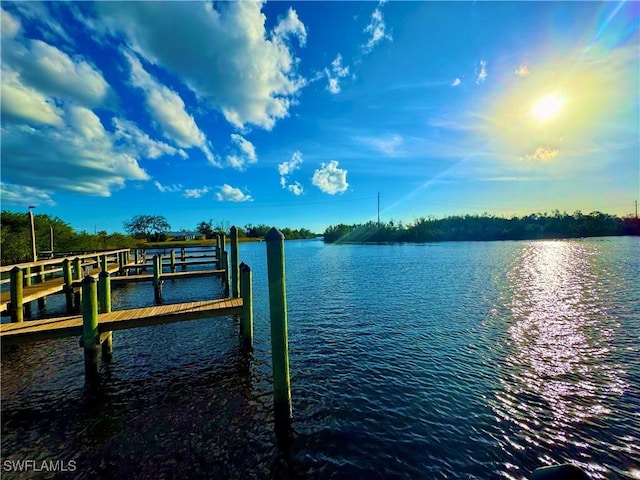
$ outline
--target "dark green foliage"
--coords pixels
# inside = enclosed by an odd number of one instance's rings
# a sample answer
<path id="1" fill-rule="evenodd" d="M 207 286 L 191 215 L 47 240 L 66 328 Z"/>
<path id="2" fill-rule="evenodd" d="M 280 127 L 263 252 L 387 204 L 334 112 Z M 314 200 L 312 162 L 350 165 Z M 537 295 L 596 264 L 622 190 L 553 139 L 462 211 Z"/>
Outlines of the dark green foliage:
<path id="1" fill-rule="evenodd" d="M 129 220 L 131 221 L 124 222 L 124 228 L 129 234 L 138 238 L 141 237 L 149 241 L 161 241 L 160 238 L 161 234 L 168 232 L 171 228 L 165 217 L 160 215 L 138 215 Z"/>
<path id="2" fill-rule="evenodd" d="M 486 214 L 479 215 L 452 216 L 441 219 L 420 217 L 407 227 L 392 221 L 378 224 L 374 222 L 350 225 L 341 224 L 328 227 L 324 233 L 324 241 L 328 243 L 341 242 L 415 242 L 512 240 L 531 239 L 572 238 L 599 236 L 640 235 L 640 224 L 637 219 L 628 217 L 622 218 L 599 212 L 593 212 L 587 215 L 577 212 L 572 215 L 555 210 L 552 214 L 532 214 L 527 216 L 506 218 Z"/>
<path id="3" fill-rule="evenodd" d="M 304 228 L 298 229 L 292 229 L 285 227 L 286 228 L 279 229 L 285 237 L 285 239 L 299 239 L 314 238 L 316 235 L 309 230 Z M 246 236 L 250 238 L 264 238 L 265 236 L 272 227 L 268 225 L 262 224 L 255 226 L 251 224 L 247 224 L 244 228 Z"/>
<path id="4" fill-rule="evenodd" d="M 54 252 L 71 252 L 90 251 L 123 248 L 135 246 L 137 242 L 133 238 L 119 233 L 115 233 L 110 235 L 103 231 L 95 235 L 84 232 L 76 232 L 70 225 L 58 218 L 43 214 L 35 214 L 34 219 L 37 252 L 50 251 L 50 234 L 52 226 L 54 233 Z M 1 215 L 0 238 L 2 264 L 17 263 L 30 260 L 31 252 L 29 230 L 29 218 L 27 212 L 21 213 L 2 211 Z"/>

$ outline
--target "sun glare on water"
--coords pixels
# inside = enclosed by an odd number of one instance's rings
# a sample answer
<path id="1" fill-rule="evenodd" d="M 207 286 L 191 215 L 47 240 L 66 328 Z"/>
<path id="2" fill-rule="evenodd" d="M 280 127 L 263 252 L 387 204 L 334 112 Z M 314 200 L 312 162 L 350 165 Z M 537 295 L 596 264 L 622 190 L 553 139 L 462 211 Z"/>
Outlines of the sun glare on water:
<path id="1" fill-rule="evenodd" d="M 531 112 L 534 117 L 535 118 L 540 121 L 546 121 L 558 115 L 558 114 L 563 108 L 566 103 L 564 98 L 559 93 L 551 93 L 538 100 L 533 106 Z"/>

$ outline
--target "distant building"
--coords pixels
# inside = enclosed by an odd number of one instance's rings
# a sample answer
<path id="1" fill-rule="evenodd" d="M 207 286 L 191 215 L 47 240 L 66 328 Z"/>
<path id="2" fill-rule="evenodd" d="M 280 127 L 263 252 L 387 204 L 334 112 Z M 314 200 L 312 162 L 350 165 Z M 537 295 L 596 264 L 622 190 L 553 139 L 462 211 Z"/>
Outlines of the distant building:
<path id="1" fill-rule="evenodd" d="M 169 232 L 167 235 L 169 240 L 179 241 L 190 240 L 201 240 L 206 238 L 206 236 L 199 232 L 185 231 L 181 231 L 179 232 Z"/>

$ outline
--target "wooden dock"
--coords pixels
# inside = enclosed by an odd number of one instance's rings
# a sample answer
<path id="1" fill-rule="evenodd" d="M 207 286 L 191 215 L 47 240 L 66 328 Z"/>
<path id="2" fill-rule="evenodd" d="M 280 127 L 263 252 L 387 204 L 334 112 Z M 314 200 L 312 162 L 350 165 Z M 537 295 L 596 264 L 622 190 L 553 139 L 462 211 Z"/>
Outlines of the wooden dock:
<path id="1" fill-rule="evenodd" d="M 160 277 L 162 280 L 186 278 L 194 278 L 210 276 L 216 276 L 220 277 L 226 274 L 226 270 L 200 270 L 198 271 L 189 271 L 169 273 L 162 273 Z M 155 275 L 151 274 L 136 274 L 138 275 L 117 276 L 111 278 L 111 282 L 116 284 L 125 283 L 136 283 L 149 281 L 153 281 Z"/>
<path id="2" fill-rule="evenodd" d="M 127 329 L 222 316 L 238 315 L 242 314 L 243 302 L 242 298 L 232 298 L 230 299 L 221 299 L 121 310 L 108 313 L 102 313 L 98 315 L 98 332 L 102 334 L 111 331 Z M 14 345 L 72 336 L 81 336 L 83 332 L 83 315 L 75 315 L 56 318 L 17 323 L 0 324 L 0 339 L 3 345 Z"/>
<path id="3" fill-rule="evenodd" d="M 253 342 L 253 301 L 251 268 L 245 263 L 238 264 L 238 232 L 235 226 L 230 229 L 230 256 L 225 247 L 224 235 L 217 235 L 216 256 L 202 262 L 217 265 L 216 270 L 187 271 L 175 272 L 176 260 L 175 251 L 170 251 L 171 273 L 164 273 L 163 256 L 153 256 L 153 275 L 129 275 L 126 267 L 137 268 L 145 261 L 145 253 L 140 259 L 138 249 L 134 250 L 134 262 L 129 249 L 111 252 L 97 252 L 73 258 L 55 259 L 49 261 L 60 277 L 46 280 L 46 266 L 38 262 L 1 267 L 3 272 L 11 272 L 9 299 L 3 293 L 2 308 L 11 310 L 12 323 L 0 324 L 0 341 L 3 347 L 78 335 L 84 355 L 85 382 L 90 389 L 100 385 L 98 353 L 101 349 L 103 362 L 113 361 L 113 331 L 215 317 L 236 315 L 240 316 L 239 331 L 243 350 L 250 353 Z M 266 237 L 272 357 L 274 380 L 274 405 L 276 436 L 289 435 L 289 425 L 292 418 L 289 371 L 286 297 L 284 271 L 284 236 L 273 227 Z M 219 275 L 225 288 L 225 298 L 112 311 L 111 283 L 153 282 L 156 303 L 161 303 L 163 280 Z M 24 321 L 24 311 L 30 301 L 63 291 L 67 297 L 67 309 L 69 313 L 70 298 L 74 297 L 77 304 L 81 303 L 82 314 L 39 320 Z M 184 247 L 181 252 L 181 261 L 186 263 L 187 256 Z M 110 265 L 108 256 L 116 256 L 116 263 Z M 100 267 L 88 271 L 94 265 Z M 33 266 L 37 272 L 30 273 Z"/>
<path id="4" fill-rule="evenodd" d="M 28 303 L 55 294 L 63 293 L 65 288 L 65 284 L 63 276 L 40 283 L 28 285 L 23 287 L 23 303 Z M 0 312 L 7 312 L 10 302 L 10 291 L 0 293 Z M 85 274 L 97 278 L 102 269 L 92 269 Z M 107 267 L 108 273 L 113 273 L 117 272 L 119 268 L 117 265 Z M 70 284 L 74 287 L 80 287 L 80 282 L 79 280 Z"/>

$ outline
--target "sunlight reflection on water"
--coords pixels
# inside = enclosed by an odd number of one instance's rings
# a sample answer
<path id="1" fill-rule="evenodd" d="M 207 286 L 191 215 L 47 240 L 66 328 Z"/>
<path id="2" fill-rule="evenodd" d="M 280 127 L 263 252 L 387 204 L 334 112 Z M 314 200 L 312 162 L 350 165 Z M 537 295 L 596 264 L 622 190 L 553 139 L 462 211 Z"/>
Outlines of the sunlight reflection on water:
<path id="1" fill-rule="evenodd" d="M 502 380 L 503 390 L 496 393 L 498 403 L 495 409 L 498 416 L 515 424 L 520 432 L 516 448 L 547 445 L 553 449 L 559 444 L 570 445 L 579 451 L 589 447 L 571 428 L 573 424 L 597 422 L 599 418 L 610 414 L 611 397 L 622 395 L 629 386 L 624 379 L 626 374 L 623 368 L 610 360 L 611 343 L 619 326 L 619 322 L 602 307 L 607 304 L 603 296 L 604 292 L 598 280 L 607 274 L 599 269 L 593 260 L 598 253 L 598 244 L 560 241 L 531 242 L 521 253 L 508 275 L 509 289 L 507 305 L 511 313 L 511 324 L 508 329 L 511 351 L 505 362 L 509 365 L 508 374 Z M 588 470 L 593 478 L 605 478 L 601 469 L 585 462 L 581 465 Z"/>

